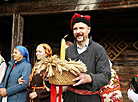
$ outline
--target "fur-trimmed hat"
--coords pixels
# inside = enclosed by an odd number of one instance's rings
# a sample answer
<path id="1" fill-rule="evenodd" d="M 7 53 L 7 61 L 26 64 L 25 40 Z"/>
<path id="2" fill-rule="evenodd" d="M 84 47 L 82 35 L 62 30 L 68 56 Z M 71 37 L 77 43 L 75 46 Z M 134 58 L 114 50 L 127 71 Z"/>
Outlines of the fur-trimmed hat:
<path id="1" fill-rule="evenodd" d="M 74 24 L 80 22 L 82 22 L 89 26 L 90 26 L 90 21 L 91 17 L 88 15 L 82 15 L 75 13 L 72 18 L 71 20 L 71 24 L 70 22 L 71 29 L 73 29 Z"/>

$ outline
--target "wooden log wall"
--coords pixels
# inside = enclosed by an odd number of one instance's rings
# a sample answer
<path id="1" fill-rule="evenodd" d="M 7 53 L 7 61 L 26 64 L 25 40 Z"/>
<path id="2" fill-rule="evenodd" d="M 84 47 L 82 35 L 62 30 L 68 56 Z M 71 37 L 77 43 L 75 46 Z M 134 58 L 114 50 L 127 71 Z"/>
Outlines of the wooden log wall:
<path id="1" fill-rule="evenodd" d="M 127 44 L 127 48 L 115 59 L 112 61 L 113 65 L 113 69 L 115 69 L 116 70 L 118 75 L 119 75 L 121 87 L 121 89 L 123 96 L 124 102 L 131 102 L 127 97 L 127 91 L 129 87 L 129 84 L 133 76 L 138 73 L 138 49 L 137 51 L 138 43 L 136 43 L 138 40 L 138 31 L 137 27 L 138 27 L 137 21 L 138 23 L 137 16 L 138 18 L 136 7 L 135 9 L 131 9 L 123 10 L 123 13 L 122 10 L 115 12 L 117 11 L 113 11 L 109 13 L 108 11 L 104 12 L 104 15 L 103 12 L 93 13 L 92 31 L 92 35 L 94 40 L 98 42 L 100 42 L 107 34 L 114 33 L 123 41 Z M 136 47 L 135 48 L 134 46 L 134 42 L 135 44 Z M 131 11 L 133 12 L 130 12 Z"/>
<path id="2" fill-rule="evenodd" d="M 137 34 L 131 34 L 127 33 L 129 34 L 125 33 L 127 34 L 117 34 L 127 43 L 128 47 L 120 54 L 120 56 L 116 58 L 113 62 L 113 67 L 117 72 L 118 76 L 119 75 L 121 87 L 122 95 L 123 93 L 124 102 L 132 102 L 128 100 L 127 95 L 127 91 L 129 87 L 130 82 L 134 75 L 138 73 L 138 50 L 134 47 L 133 46 L 133 45 L 138 39 L 137 40 L 138 36 Z"/>
<path id="3" fill-rule="evenodd" d="M 136 0 L 33 0 L 10 0 L 6 2 L 0 2 L 0 15 L 11 15 L 15 13 L 26 14 L 42 14 L 51 13 L 64 12 L 81 11 L 97 10 L 108 9 L 123 8 L 138 7 L 138 1 Z M 12 1 L 14 2 L 9 2 Z"/>

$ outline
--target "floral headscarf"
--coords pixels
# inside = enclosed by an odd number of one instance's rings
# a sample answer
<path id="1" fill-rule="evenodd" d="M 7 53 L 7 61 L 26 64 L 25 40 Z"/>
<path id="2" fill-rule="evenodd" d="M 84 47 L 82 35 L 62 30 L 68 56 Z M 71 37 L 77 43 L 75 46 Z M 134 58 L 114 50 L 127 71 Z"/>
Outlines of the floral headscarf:
<path id="1" fill-rule="evenodd" d="M 45 49 L 45 53 L 46 53 L 48 57 L 51 57 L 52 53 L 52 51 L 51 47 L 47 44 L 44 43 L 39 45 L 41 46 Z"/>
<path id="2" fill-rule="evenodd" d="M 138 94 L 138 74 L 136 74 L 132 79 L 130 85 L 130 89 L 131 89 L 136 93 Z"/>
<path id="3" fill-rule="evenodd" d="M 123 99 L 121 91 L 120 83 L 118 75 L 117 75 L 115 70 L 111 68 L 111 77 L 110 81 L 107 85 L 102 87 L 100 91 L 100 95 L 102 100 L 102 102 L 123 102 Z"/>

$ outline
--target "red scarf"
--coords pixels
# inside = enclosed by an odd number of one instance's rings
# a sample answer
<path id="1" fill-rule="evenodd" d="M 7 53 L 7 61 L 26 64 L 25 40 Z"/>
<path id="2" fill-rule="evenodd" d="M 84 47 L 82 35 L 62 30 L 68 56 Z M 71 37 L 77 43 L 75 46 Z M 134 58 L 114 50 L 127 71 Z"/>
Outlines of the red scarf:
<path id="1" fill-rule="evenodd" d="M 15 62 L 12 68 L 12 70 L 13 70 L 15 66 Z"/>

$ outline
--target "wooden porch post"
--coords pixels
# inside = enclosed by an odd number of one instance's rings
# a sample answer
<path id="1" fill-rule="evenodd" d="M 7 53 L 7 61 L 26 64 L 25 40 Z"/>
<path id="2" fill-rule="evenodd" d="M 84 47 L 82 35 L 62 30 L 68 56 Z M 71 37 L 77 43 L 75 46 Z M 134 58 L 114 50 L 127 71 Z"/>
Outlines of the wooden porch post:
<path id="1" fill-rule="evenodd" d="M 12 38 L 11 51 L 11 59 L 13 59 L 12 53 L 13 55 L 13 50 L 16 46 L 21 45 L 22 45 L 23 41 L 23 31 L 24 21 L 23 16 L 22 18 L 20 14 L 13 14 L 13 20 L 12 33 Z"/>

